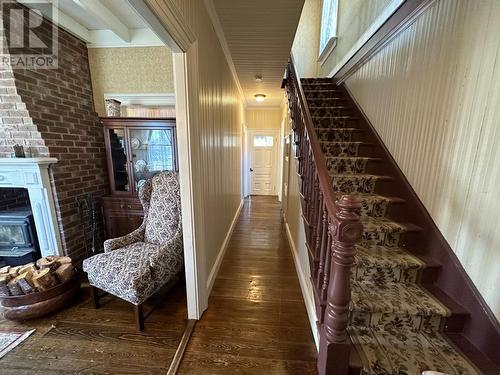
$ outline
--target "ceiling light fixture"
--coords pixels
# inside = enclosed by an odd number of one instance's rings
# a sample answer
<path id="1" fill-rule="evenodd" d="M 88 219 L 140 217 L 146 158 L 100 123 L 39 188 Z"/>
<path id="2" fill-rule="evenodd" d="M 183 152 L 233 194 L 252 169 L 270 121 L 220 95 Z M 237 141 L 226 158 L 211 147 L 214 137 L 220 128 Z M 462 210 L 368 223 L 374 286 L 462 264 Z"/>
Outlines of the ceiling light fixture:
<path id="1" fill-rule="evenodd" d="M 266 96 L 265 94 L 255 94 L 254 97 L 257 102 L 263 102 L 265 100 Z"/>
<path id="2" fill-rule="evenodd" d="M 263 80 L 262 75 L 256 75 L 255 77 L 255 81 L 258 82 L 262 82 Z"/>

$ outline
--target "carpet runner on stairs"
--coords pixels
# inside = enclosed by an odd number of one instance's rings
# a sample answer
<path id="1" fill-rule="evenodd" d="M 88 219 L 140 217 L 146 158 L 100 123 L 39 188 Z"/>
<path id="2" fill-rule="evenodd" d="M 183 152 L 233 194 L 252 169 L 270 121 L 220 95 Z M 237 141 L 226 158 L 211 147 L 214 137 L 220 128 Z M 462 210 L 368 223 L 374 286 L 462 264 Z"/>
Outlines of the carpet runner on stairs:
<path id="1" fill-rule="evenodd" d="M 349 99 L 340 88 L 327 79 L 303 79 L 302 83 L 321 148 L 325 156 L 335 194 L 354 194 L 360 198 L 362 206 L 359 213 L 364 227 L 361 243 L 357 247 L 354 266 L 351 273 L 352 291 L 348 332 L 362 363 L 361 373 L 368 375 L 416 375 L 425 370 L 439 371 L 452 375 L 478 374 L 479 372 L 442 332 L 447 318 L 451 316 L 452 311 L 419 284 L 422 271 L 429 266 L 402 246 L 404 236 L 421 229 L 412 224 L 396 222 L 387 217 L 388 207 L 394 204 L 405 204 L 399 197 L 387 197 L 377 193 L 379 184 L 392 180 L 387 176 L 368 171 L 370 165 L 381 161 L 370 156 L 370 144 L 360 140 L 361 129 L 357 127 L 357 120 Z"/>

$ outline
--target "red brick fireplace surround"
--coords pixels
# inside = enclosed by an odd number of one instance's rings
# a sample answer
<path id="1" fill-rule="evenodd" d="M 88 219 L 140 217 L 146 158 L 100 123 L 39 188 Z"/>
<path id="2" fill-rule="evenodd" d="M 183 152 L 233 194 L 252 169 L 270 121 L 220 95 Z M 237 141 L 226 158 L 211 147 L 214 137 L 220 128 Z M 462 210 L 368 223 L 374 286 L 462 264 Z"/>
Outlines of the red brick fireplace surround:
<path id="1" fill-rule="evenodd" d="M 59 42 L 59 64 L 57 69 L 9 69 L 0 71 L 0 157 L 9 157 L 13 151 L 12 145 L 21 144 L 30 148 L 34 156 L 48 156 L 58 158 L 58 163 L 51 165 L 51 180 L 59 229 L 64 253 L 78 260 L 85 256 L 83 232 L 78 211 L 78 198 L 89 193 L 96 197 L 107 194 L 108 188 L 103 131 L 94 107 L 86 43 L 59 28 L 58 36 Z M 47 30 L 51 27 L 50 22 L 45 21 L 41 26 Z M 12 202 L 17 199 L 10 193 L 5 193 Z"/>

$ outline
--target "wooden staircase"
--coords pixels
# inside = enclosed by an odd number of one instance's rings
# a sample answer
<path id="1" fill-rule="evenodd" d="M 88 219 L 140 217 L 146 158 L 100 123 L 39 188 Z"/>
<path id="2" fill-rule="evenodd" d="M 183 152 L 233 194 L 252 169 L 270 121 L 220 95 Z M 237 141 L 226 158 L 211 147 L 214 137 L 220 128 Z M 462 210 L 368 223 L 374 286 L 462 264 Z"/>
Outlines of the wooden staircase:
<path id="1" fill-rule="evenodd" d="M 388 152 L 343 87 L 339 87 L 329 79 L 299 79 L 291 62 L 287 71 L 286 84 L 298 163 L 302 207 L 311 271 L 311 281 L 314 287 L 320 343 L 318 366 L 320 374 L 419 374 L 428 369 L 449 374 L 500 374 L 500 348 L 492 349 L 484 341 L 500 339 L 500 329 L 491 312 L 485 311 L 481 298 L 455 259 L 451 251 Z M 477 329 L 488 331 L 482 335 L 472 331 Z M 462 287 L 463 295 L 456 291 Z"/>

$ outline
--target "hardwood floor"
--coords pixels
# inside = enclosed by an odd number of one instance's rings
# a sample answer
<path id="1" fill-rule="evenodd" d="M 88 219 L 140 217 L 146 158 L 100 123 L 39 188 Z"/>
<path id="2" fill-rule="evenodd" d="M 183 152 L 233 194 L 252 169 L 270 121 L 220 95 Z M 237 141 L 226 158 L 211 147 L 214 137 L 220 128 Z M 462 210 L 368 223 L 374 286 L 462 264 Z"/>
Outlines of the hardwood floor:
<path id="1" fill-rule="evenodd" d="M 74 306 L 49 317 L 20 323 L 7 321 L 0 318 L 0 329 L 14 328 L 27 330 L 36 328 L 36 332 L 20 345 L 0 360 L 0 375 L 21 374 L 165 374 L 183 333 L 187 320 L 187 310 L 184 284 L 180 282 L 167 293 L 155 296 L 159 303 L 155 309 L 145 322 L 145 331 L 141 334 L 136 332 L 132 305 L 111 296 L 102 297 L 102 307 L 95 311 L 89 297 L 89 288 L 83 288 L 81 296 Z"/>
<path id="2" fill-rule="evenodd" d="M 196 326 L 179 369 L 178 374 L 316 374 L 316 351 L 291 254 L 280 212 L 280 205 L 275 197 L 254 196 L 246 200 L 239 219 L 233 233 L 210 298 L 208 309 Z"/>

